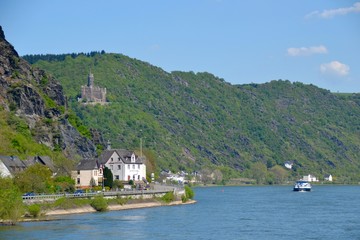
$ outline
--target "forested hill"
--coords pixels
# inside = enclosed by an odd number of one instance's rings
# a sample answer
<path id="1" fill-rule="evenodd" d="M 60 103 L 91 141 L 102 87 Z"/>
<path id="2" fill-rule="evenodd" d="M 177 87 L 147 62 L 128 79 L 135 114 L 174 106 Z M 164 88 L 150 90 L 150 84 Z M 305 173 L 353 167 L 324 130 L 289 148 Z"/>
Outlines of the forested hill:
<path id="1" fill-rule="evenodd" d="M 315 86 L 279 80 L 263 84 L 232 85 L 209 73 L 177 72 L 168 73 L 148 63 L 119 54 L 102 53 L 68 56 L 61 59 L 42 60 L 40 56 L 31 56 L 35 66 L 45 70 L 61 82 L 72 108 L 88 127 L 97 129 L 104 133 L 105 139 L 110 139 L 114 147 L 138 149 L 142 138 L 144 152 L 156 161 L 157 169 L 172 169 L 200 170 L 206 167 L 211 169 L 218 168 L 224 173 L 229 173 L 228 168 L 239 170 L 241 176 L 254 177 L 260 172 L 264 174 L 262 178 L 264 182 L 270 170 L 282 166 L 287 161 L 292 161 L 294 165 L 291 173 L 294 178 L 306 174 L 316 174 L 320 177 L 325 174 L 331 174 L 344 181 L 360 180 L 360 94 L 335 94 Z M 95 78 L 95 85 L 107 88 L 109 105 L 105 106 L 85 106 L 77 102 L 81 86 L 86 84 L 90 68 Z"/>

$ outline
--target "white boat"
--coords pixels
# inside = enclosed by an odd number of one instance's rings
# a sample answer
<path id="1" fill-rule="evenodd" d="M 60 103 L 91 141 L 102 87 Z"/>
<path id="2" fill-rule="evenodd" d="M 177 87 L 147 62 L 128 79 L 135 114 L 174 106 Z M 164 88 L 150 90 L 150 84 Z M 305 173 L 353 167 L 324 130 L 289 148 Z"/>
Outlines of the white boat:
<path id="1" fill-rule="evenodd" d="M 294 186 L 293 191 L 311 191 L 311 185 L 308 181 L 300 180 L 298 182 L 297 180 Z"/>

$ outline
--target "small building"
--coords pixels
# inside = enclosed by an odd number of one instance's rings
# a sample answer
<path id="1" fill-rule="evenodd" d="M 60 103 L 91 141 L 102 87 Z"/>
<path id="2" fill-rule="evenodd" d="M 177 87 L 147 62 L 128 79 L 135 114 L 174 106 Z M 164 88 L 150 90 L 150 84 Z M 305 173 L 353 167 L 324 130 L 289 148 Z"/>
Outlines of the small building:
<path id="1" fill-rule="evenodd" d="M 127 181 L 131 180 L 136 181 L 142 181 L 146 179 L 146 172 L 145 157 L 138 156 L 133 151 L 121 149 L 112 149 L 111 150 L 109 146 L 108 149 L 103 151 L 100 157 L 100 163 L 110 169 L 113 175 L 113 180 Z"/>
<path id="2" fill-rule="evenodd" d="M 324 176 L 324 180 L 327 181 L 328 181 L 332 182 L 333 180 L 333 178 L 331 174 L 327 174 Z"/>
<path id="3" fill-rule="evenodd" d="M 310 174 L 307 175 L 302 177 L 304 178 L 302 180 L 310 182 L 318 182 L 319 180 L 314 176 Z"/>
<path id="4" fill-rule="evenodd" d="M 292 169 L 293 163 L 289 161 L 286 161 L 284 164 L 284 166 L 288 169 Z"/>
<path id="5" fill-rule="evenodd" d="M 76 170 L 72 171 L 71 176 L 75 181 L 75 187 L 78 188 L 88 188 L 93 186 L 97 186 L 101 184 L 102 184 L 103 178 L 103 170 L 96 159 L 82 159 L 84 160 L 80 161 L 76 168 Z"/>
<path id="6" fill-rule="evenodd" d="M 0 173 L 1 177 L 13 177 L 15 174 L 24 170 L 27 168 L 27 165 L 21 160 L 17 157 L 15 156 L 0 156 Z"/>
<path id="7" fill-rule="evenodd" d="M 40 164 L 45 166 L 49 168 L 54 174 L 55 172 L 55 167 L 50 157 L 46 156 L 41 156 L 27 157 L 29 158 L 25 160 L 21 160 L 16 156 L 0 156 L 0 176 L 3 177 L 12 177 L 17 173 L 24 171 L 27 168 L 31 166 L 36 164 Z"/>

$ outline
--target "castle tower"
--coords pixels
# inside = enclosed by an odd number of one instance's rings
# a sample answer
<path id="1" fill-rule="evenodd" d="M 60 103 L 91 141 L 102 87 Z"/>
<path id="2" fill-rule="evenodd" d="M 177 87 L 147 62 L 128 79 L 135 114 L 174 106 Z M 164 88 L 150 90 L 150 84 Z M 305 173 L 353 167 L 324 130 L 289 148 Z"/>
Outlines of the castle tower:
<path id="1" fill-rule="evenodd" d="M 88 78 L 88 87 L 90 87 L 94 86 L 94 76 L 90 71 Z"/>
<path id="2" fill-rule="evenodd" d="M 83 85 L 81 88 L 81 99 L 80 97 L 78 101 L 84 101 L 88 103 L 90 102 L 95 103 L 106 103 L 106 88 L 100 88 L 99 86 L 95 86 L 94 83 L 94 75 L 90 72 L 88 76 L 88 80 L 87 85 Z"/>

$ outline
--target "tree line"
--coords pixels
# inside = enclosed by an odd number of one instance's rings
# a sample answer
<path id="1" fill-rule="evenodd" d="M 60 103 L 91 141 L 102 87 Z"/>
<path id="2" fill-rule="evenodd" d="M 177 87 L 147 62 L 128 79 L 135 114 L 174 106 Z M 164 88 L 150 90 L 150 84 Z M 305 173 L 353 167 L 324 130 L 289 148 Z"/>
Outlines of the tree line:
<path id="1" fill-rule="evenodd" d="M 23 60 L 24 59 L 31 64 L 33 64 L 41 60 L 46 61 L 52 62 L 57 61 L 64 61 L 67 56 L 69 56 L 74 59 L 75 58 L 81 55 L 81 56 L 92 57 L 99 54 L 105 54 L 105 51 L 103 50 L 101 51 L 92 51 L 88 53 L 84 53 L 82 52 L 78 53 L 58 54 L 30 54 L 22 56 Z"/>

